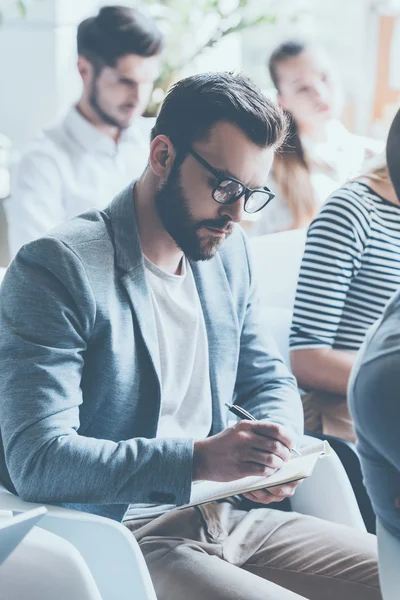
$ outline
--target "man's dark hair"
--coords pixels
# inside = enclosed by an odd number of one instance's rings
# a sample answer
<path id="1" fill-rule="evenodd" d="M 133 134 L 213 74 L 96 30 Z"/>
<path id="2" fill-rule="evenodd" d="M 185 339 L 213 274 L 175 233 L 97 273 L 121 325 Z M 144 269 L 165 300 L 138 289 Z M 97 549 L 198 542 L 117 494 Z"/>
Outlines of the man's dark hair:
<path id="1" fill-rule="evenodd" d="M 389 131 L 386 148 L 386 155 L 389 174 L 397 196 L 400 200 L 400 109 L 396 114 Z"/>
<path id="2" fill-rule="evenodd" d="M 165 98 L 151 134 L 152 141 L 157 135 L 163 134 L 169 137 L 178 153 L 184 154 L 195 141 L 206 138 L 213 125 L 220 121 L 228 121 L 238 126 L 250 140 L 261 147 L 270 146 L 278 147 L 283 141 L 286 134 L 287 122 L 282 110 L 264 95 L 251 79 L 241 74 L 224 72 L 199 74 L 183 79 L 172 86 Z"/>
<path id="3" fill-rule="evenodd" d="M 134 54 L 145 57 L 155 56 L 161 52 L 163 44 L 163 37 L 153 20 L 136 10 L 121 6 L 106 6 L 101 8 L 97 16 L 86 19 L 78 25 L 77 42 L 78 55 L 85 57 L 100 69 L 103 65 L 114 66 L 119 58 L 125 55 Z"/>

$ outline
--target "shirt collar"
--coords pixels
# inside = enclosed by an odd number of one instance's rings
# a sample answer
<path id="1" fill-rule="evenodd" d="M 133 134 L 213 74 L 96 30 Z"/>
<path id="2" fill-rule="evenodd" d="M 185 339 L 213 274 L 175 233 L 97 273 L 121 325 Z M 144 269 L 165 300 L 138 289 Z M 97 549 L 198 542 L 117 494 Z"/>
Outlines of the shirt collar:
<path id="1" fill-rule="evenodd" d="M 117 144 L 113 139 L 101 132 L 82 115 L 74 105 L 67 114 L 64 120 L 64 125 L 69 132 L 83 148 L 89 151 L 97 151 L 114 156 L 118 152 L 118 148 L 122 143 L 135 141 L 136 137 L 132 124 L 128 129 L 123 131 Z"/>

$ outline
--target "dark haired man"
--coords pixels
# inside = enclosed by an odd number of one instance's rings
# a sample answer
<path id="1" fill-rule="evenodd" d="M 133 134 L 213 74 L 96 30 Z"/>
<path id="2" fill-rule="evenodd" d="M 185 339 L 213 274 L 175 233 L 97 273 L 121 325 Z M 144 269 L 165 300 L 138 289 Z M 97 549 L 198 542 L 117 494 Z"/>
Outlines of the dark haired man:
<path id="1" fill-rule="evenodd" d="M 161 34 L 152 20 L 135 10 L 117 6 L 102 7 L 97 16 L 86 19 L 79 25 L 77 34 L 78 68 L 83 84 L 82 96 L 62 122 L 41 134 L 28 148 L 16 169 L 10 199 L 6 207 L 9 230 L 10 251 L 12 256 L 25 243 L 42 235 L 61 222 L 93 207 L 103 208 L 115 194 L 143 171 L 148 157 L 150 130 L 153 120 L 142 118 L 160 67 L 160 55 L 163 43 Z"/>
<path id="2" fill-rule="evenodd" d="M 6 273 L 0 298 L 0 431 L 0 478 L 8 488 L 28 500 L 71 504 L 76 508 L 124 520 L 141 544 L 160 600 L 293 600 L 304 597 L 314 600 L 379 600 L 374 537 L 310 517 L 268 509 L 241 510 L 237 502 L 226 501 L 180 511 L 172 509 L 188 501 L 193 480 L 226 481 L 253 474 L 271 474 L 289 458 L 289 452 L 302 434 L 302 410 L 296 384 L 259 322 L 245 236 L 237 225 L 245 211 L 253 213 L 265 207 L 274 196 L 265 184 L 275 151 L 285 137 L 286 124 L 281 112 L 245 76 L 220 73 L 199 75 L 178 82 L 168 94 L 153 129 L 149 163 L 139 180 L 125 189 L 104 211 L 91 211 L 60 226 L 50 234 L 22 248 Z M 225 404 L 233 399 L 259 418 L 259 422 L 243 421 L 228 428 Z M 294 494 L 296 482 L 274 490 L 253 492 L 246 498 L 266 504 Z"/>

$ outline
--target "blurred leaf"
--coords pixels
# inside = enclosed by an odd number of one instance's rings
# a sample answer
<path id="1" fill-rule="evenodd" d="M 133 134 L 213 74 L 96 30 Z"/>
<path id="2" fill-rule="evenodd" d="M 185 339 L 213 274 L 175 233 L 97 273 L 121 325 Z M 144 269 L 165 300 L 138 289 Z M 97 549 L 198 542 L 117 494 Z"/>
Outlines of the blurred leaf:
<path id="1" fill-rule="evenodd" d="M 26 16 L 27 9 L 26 7 L 26 3 L 22 0 L 17 0 L 16 4 L 19 14 L 21 18 L 25 18 Z"/>

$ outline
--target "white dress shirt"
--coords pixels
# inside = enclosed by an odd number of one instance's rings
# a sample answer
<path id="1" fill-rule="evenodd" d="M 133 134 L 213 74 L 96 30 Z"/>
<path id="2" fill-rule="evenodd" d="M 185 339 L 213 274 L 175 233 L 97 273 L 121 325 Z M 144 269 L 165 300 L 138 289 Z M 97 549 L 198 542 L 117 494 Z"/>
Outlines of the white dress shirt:
<path id="1" fill-rule="evenodd" d="M 108 136 L 100 132 L 79 113 L 76 108 L 72 108 L 60 124 L 41 133 L 28 147 L 12 175 L 11 198 L 5 203 L 9 229 L 9 244 L 12 257 L 22 245 L 41 236 L 62 222 L 92 208 L 102 208 L 109 204 L 115 195 L 134 179 L 141 175 L 148 161 L 151 128 L 155 120 L 138 117 L 127 130 L 123 131 L 117 143 Z"/>

